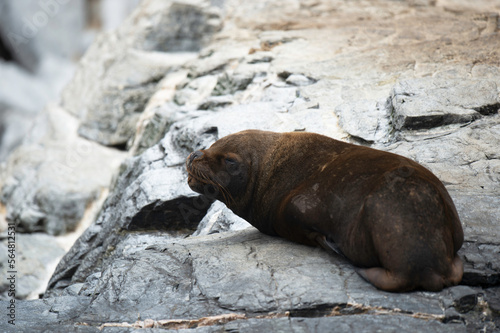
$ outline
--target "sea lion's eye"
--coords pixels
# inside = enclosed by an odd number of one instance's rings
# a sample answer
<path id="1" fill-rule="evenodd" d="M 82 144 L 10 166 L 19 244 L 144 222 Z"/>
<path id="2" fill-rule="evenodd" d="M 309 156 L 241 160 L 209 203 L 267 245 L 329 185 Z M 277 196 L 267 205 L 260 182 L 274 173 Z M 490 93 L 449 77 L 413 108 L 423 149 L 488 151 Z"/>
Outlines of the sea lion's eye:
<path id="1" fill-rule="evenodd" d="M 230 173 L 229 174 L 234 176 L 235 175 L 239 174 L 239 164 L 237 160 L 230 158 L 225 158 L 226 171 Z"/>
<path id="2" fill-rule="evenodd" d="M 231 158 L 225 158 L 225 162 L 229 165 L 231 166 L 236 165 L 237 161 Z"/>

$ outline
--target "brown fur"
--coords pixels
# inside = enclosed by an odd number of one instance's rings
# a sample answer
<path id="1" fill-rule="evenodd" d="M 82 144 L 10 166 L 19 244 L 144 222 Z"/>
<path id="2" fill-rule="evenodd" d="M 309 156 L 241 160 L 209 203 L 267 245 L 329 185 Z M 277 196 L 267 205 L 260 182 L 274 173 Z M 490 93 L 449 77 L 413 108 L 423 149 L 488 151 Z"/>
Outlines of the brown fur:
<path id="1" fill-rule="evenodd" d="M 456 254 L 463 242 L 463 231 L 455 206 L 442 183 L 427 169 L 415 162 L 399 155 L 346 143 L 313 133 L 278 133 L 248 130 L 220 139 L 208 149 L 192 153 L 186 161 L 189 185 L 196 192 L 212 195 L 262 232 L 271 235 L 280 236 L 302 244 L 318 246 L 341 253 L 357 266 L 359 274 L 378 288 L 389 291 L 406 291 L 417 289 L 437 291 L 460 282 L 463 272 L 463 264 Z"/>

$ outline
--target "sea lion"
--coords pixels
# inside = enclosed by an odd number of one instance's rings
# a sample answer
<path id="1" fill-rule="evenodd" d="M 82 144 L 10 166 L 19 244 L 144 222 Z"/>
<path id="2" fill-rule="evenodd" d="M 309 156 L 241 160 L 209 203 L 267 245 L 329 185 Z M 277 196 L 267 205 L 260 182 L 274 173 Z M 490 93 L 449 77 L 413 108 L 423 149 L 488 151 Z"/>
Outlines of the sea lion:
<path id="1" fill-rule="evenodd" d="M 322 247 L 342 254 L 355 265 L 360 276 L 382 290 L 400 292 L 418 289 L 437 291 L 460 282 L 463 274 L 463 264 L 457 253 L 463 242 L 463 230 L 455 207 L 445 187 L 434 174 L 414 161 L 399 155 L 347 143 L 317 134 L 304 132 L 278 133 L 254 130 L 247 130 L 219 139 L 209 149 L 192 152 L 186 162 L 189 186 L 196 192 L 208 195 L 223 202 L 236 214 L 246 220 L 265 234 L 282 237 L 303 244 Z"/>

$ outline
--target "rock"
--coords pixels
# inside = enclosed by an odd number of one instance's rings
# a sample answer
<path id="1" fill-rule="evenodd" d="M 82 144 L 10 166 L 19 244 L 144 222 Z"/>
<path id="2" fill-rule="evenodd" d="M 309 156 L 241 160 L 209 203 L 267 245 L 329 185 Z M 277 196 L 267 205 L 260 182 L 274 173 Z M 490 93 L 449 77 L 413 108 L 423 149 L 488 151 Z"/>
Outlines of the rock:
<path id="1" fill-rule="evenodd" d="M 78 313 L 82 312 L 89 304 L 90 298 L 86 297 L 64 296 L 59 298 L 24 301 L 17 301 L 15 310 L 16 312 L 14 325 L 10 324 L 6 320 L 0 321 L 0 330 L 5 331 L 9 331 L 13 329 L 27 331 L 38 331 L 42 328 L 55 332 L 67 332 L 71 331 L 99 333 L 98 328 L 92 327 L 87 327 L 74 321 L 78 317 Z M 10 301 L 0 301 L 0 306 L 7 308 Z M 28 314 L 36 314 L 34 317 Z"/>
<path id="2" fill-rule="evenodd" d="M 213 75 L 205 75 L 207 76 L 202 76 L 190 81 L 183 89 L 179 89 L 174 96 L 174 100 L 176 104 L 181 105 L 197 105 L 210 96 L 217 83 L 217 77 Z"/>
<path id="3" fill-rule="evenodd" d="M 385 331 L 389 332 L 406 331 L 418 331 L 422 329 L 422 325 L 425 325 L 426 332 L 465 332 L 464 328 L 457 325 L 447 325 L 437 322 L 432 322 L 424 324 L 421 319 L 406 317 L 393 316 L 386 318 L 386 316 L 370 315 L 361 314 L 356 316 L 344 316 L 325 318 L 303 318 L 261 319 L 251 319 L 247 321 L 235 321 L 224 325 L 224 329 L 228 331 L 263 332 L 287 331 L 292 328 L 294 332 L 325 332 L 330 331 L 334 327 L 336 332 L 364 332 Z"/>
<path id="4" fill-rule="evenodd" d="M 33 1 L 20 0 L 13 2 L 3 2 L 0 6 L 0 75 L 2 79 L 0 83 L 0 162 L 5 161 L 10 153 L 20 144 L 32 126 L 34 119 L 43 109 L 46 104 L 57 100 L 63 88 L 71 79 L 74 73 L 75 61 L 79 59 L 94 37 L 95 29 L 99 29 L 99 21 L 106 29 L 110 23 L 115 24 L 123 19 L 130 10 L 130 6 L 138 0 L 121 1 L 105 0 L 92 1 L 74 0 L 68 6 L 68 1 L 50 0 Z M 93 13 L 92 8 L 99 6 L 101 1 L 104 9 L 113 11 L 107 16 L 102 13 Z"/>
<path id="5" fill-rule="evenodd" d="M 141 318 L 165 323 L 171 319 L 170 329 L 181 323 L 178 318 L 195 323 L 200 317 L 235 316 L 236 320 L 226 324 L 227 328 L 248 327 L 258 330 L 262 327 L 282 327 L 282 317 L 287 318 L 286 325 L 296 321 L 299 328 L 307 324 L 327 325 L 330 321 L 341 320 L 346 329 L 356 327 L 363 322 L 372 329 L 378 325 L 389 327 L 415 327 L 424 323 L 432 330 L 465 329 L 462 325 L 449 324 L 445 325 L 440 322 L 445 317 L 441 303 L 452 304 L 455 299 L 463 299 L 464 291 L 434 293 L 418 292 L 410 294 L 394 294 L 377 291 L 354 273 L 353 267 L 342 258 L 328 254 L 322 250 L 292 243 L 282 239 L 262 235 L 253 228 L 241 231 L 166 241 L 160 237 L 148 241 L 147 246 L 131 249 L 131 237 L 124 241 L 130 246 L 121 258 L 106 266 L 97 284 L 89 285 L 85 292 L 95 296 L 91 298 L 79 296 L 81 300 L 89 299 L 89 306 L 78 312 L 78 322 L 93 326 L 105 323 L 124 323 L 120 325 L 134 325 L 137 319 L 137 313 L 141 313 Z M 60 301 L 79 298 L 66 296 L 55 298 Z M 388 318 L 377 324 L 375 318 Z M 189 305 L 179 308 L 180 303 Z M 112 289 L 111 285 L 121 285 Z M 243 312 L 245 320 L 240 320 Z"/>
<path id="6" fill-rule="evenodd" d="M 317 312 L 317 305 L 321 304 L 325 312 L 331 311 L 338 305 L 356 308 L 361 303 L 360 311 L 375 311 L 396 307 L 405 312 L 428 314 L 437 318 L 444 313 L 438 301 L 444 294 L 419 293 L 413 296 L 401 294 L 388 298 L 363 281 L 354 271 L 353 267 L 340 257 L 332 256 L 322 250 L 299 245 L 280 239 L 263 235 L 254 229 L 183 239 L 173 239 L 168 242 L 157 238 L 146 248 L 129 249 L 121 258 L 103 267 L 103 272 L 92 294 L 97 295 L 87 312 L 80 318 L 86 321 L 135 321 L 137 312 L 141 312 L 143 317 L 152 319 L 195 318 L 234 312 L 254 313 L 295 311 L 303 316 L 309 311 Z M 122 289 L 109 288 L 119 280 Z M 120 311 L 125 306 L 131 310 L 129 315 Z M 179 302 L 186 302 L 190 306 L 178 307 Z M 131 244 L 131 236 L 125 242 Z M 135 262 L 131 267 L 129 262 Z"/>
<path id="7" fill-rule="evenodd" d="M 312 84 L 316 82 L 317 80 L 310 78 L 300 74 L 291 74 L 286 77 L 286 83 L 296 86 L 303 86 Z"/>
<path id="8" fill-rule="evenodd" d="M 236 215 L 222 203 L 216 200 L 212 205 L 204 217 L 200 222 L 197 229 L 191 236 L 195 236 L 208 235 L 216 233 L 224 232 L 232 230 L 234 231 L 246 229 L 252 227 L 249 223 Z"/>
<path id="9" fill-rule="evenodd" d="M 74 79 L 64 90 L 62 98 L 62 106 L 81 120 L 79 134 L 89 139 L 109 146 L 126 147 L 128 141 L 132 139 L 140 114 L 157 88 L 157 84 L 169 70 L 174 69 L 192 58 L 196 54 L 184 52 L 198 51 L 220 27 L 216 7 L 211 7 L 204 1 L 170 1 L 160 2 L 143 2 L 128 20 L 126 24 L 115 32 L 102 35 L 83 57 Z"/>
<path id="10" fill-rule="evenodd" d="M 124 146 L 134 133 L 139 116 L 156 89 L 157 84 L 169 69 L 190 58 L 190 54 L 173 55 L 145 52 L 134 50 L 122 52 L 118 58 L 113 55 L 119 47 L 110 45 L 107 41 L 102 41 L 103 48 L 109 47 L 109 49 L 91 48 L 84 58 L 74 79 L 66 88 L 63 94 L 63 107 L 81 119 L 79 134 L 91 140 L 110 146 Z M 114 59 L 113 63 L 103 63 L 96 60 L 107 58 Z M 132 72 L 128 71 L 127 68 L 134 68 L 138 70 Z M 103 58 L 102 53 L 109 54 Z M 105 111 L 107 116 L 102 116 Z M 95 75 L 103 75 L 102 78 Z M 102 119 L 107 119 L 104 123 Z"/>
<path id="11" fill-rule="evenodd" d="M 360 101 L 345 103 L 338 106 L 335 111 L 339 118 L 339 124 L 345 131 L 353 137 L 368 142 L 382 141 L 386 140 L 389 132 L 389 119 L 390 109 L 386 102 L 378 102 L 367 100 L 360 100 Z"/>
<path id="12" fill-rule="evenodd" d="M 77 122 L 74 118 L 55 106 L 49 106 L 36 122 L 37 131 L 33 131 L 22 146 L 11 156 L 5 169 L 0 175 L 0 183 L 2 190 L 0 201 L 6 208 L 8 220 L 14 221 L 17 225 L 17 232 L 45 232 L 52 235 L 59 235 L 74 230 L 93 201 L 97 200 L 104 188 L 108 186 L 112 175 L 123 158 L 123 154 L 77 137 L 76 132 Z"/>
<path id="13" fill-rule="evenodd" d="M 454 300 L 453 307 L 459 311 L 460 313 L 464 313 L 469 311 L 473 309 L 477 305 L 478 299 L 477 291 L 471 288 L 464 286 L 456 286 L 458 287 L 451 288 L 450 291 Z"/>
<path id="14" fill-rule="evenodd" d="M 22 137 L 18 134 L 27 132 L 31 126 L 32 116 L 29 112 L 25 112 L 19 109 L 15 109 L 9 106 L 3 105 L 0 104 L 0 144 L 0 162 L 5 161 L 10 153 L 22 142 Z"/>
<path id="15" fill-rule="evenodd" d="M 485 298 L 492 312 L 492 316 L 496 317 L 497 319 L 496 320 L 498 324 L 500 312 L 500 288 L 496 287 L 497 288 L 491 288 L 486 290 Z"/>
<path id="16" fill-rule="evenodd" d="M 1 266 L 0 270 L 3 276 L 9 276 L 8 271 L 13 271 L 8 264 L 8 254 L 9 244 L 15 244 L 14 252 L 16 261 L 14 264 L 16 280 L 16 284 L 15 291 L 17 299 L 31 299 L 36 298 L 45 291 L 47 283 L 55 268 L 58 262 L 66 252 L 63 249 L 57 242 L 55 237 L 40 233 L 28 234 L 23 234 L 19 233 L 13 238 L 7 238 L 7 234 L 5 233 L 0 236 L 1 241 L 0 246 Z M 4 278 L 0 284 L 0 289 L 2 292 L 0 299 L 9 299 L 8 292 L 10 290 L 8 281 Z M 43 248 L 43 252 L 39 250 Z"/>
<path id="17" fill-rule="evenodd" d="M 422 78 L 400 81 L 394 88 L 391 95 L 394 110 L 393 119 L 393 124 L 397 130 L 406 129 L 426 129 L 451 124 L 472 122 L 483 115 L 497 114 L 500 109 L 500 100 L 498 96 L 498 89 L 495 82 L 483 80 L 479 81 L 451 79 Z"/>
<path id="18" fill-rule="evenodd" d="M 184 117 L 177 106 L 173 101 L 176 91 L 176 87 L 182 83 L 187 78 L 188 70 L 180 70 L 168 74 L 158 85 L 158 90 L 150 99 L 144 111 L 141 115 L 137 125 L 137 131 L 130 151 L 133 155 L 137 155 L 159 142 L 165 135 L 174 121 Z"/>
<path id="19" fill-rule="evenodd" d="M 30 73 L 13 62 L 5 62 L 0 59 L 0 76 L 3 78 L 0 83 L 0 162 L 7 160 L 7 156 L 14 151 L 15 148 L 20 145 L 32 126 L 36 115 L 42 111 L 44 105 L 56 97 L 73 72 L 73 64 L 63 60 L 49 58 L 42 61 L 36 74 Z M 29 94 L 30 98 L 26 98 Z"/>
<path id="20" fill-rule="evenodd" d="M 85 48 L 85 39 L 79 38 L 83 35 L 85 27 L 84 4 L 83 0 L 72 1 L 71 6 L 67 6 L 65 1 L 54 1 L 50 0 L 35 2 L 23 0 L 19 1 L 2 3 L 0 10 L 0 37 L 13 52 L 13 59 L 24 68 L 33 73 L 38 71 L 47 57 L 56 57 L 61 60 L 79 56 Z"/>
<path id="21" fill-rule="evenodd" d="M 466 242 L 463 247 L 460 253 L 463 254 L 465 270 L 463 279 L 463 283 L 468 285 L 475 286 L 491 287 L 496 286 L 500 283 L 500 262 L 498 254 L 500 254 L 500 246 L 495 244 L 486 244 Z"/>
<path id="22" fill-rule="evenodd" d="M 51 289 L 56 284 L 63 285 L 73 282 L 84 282 L 89 275 L 101 270 L 102 261 L 95 261 L 112 249 L 116 248 L 119 242 L 128 236 L 122 231 L 145 230 L 153 231 L 158 230 L 167 231 L 173 234 L 189 229 L 195 230 L 196 226 L 210 206 L 210 202 L 194 193 L 188 188 L 185 174 L 179 166 L 169 166 L 165 160 L 166 154 L 157 144 L 139 156 L 126 160 L 120 168 L 120 174 L 115 182 L 112 190 L 94 224 L 87 229 L 60 263 L 49 284 Z"/>

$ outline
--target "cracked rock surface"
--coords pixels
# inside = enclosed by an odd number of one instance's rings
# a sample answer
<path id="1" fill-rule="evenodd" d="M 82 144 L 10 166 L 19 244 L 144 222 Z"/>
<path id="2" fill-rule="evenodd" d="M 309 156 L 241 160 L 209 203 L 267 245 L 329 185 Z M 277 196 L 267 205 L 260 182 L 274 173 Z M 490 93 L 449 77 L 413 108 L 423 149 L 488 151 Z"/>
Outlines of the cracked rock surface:
<path id="1" fill-rule="evenodd" d="M 115 176 L 106 178 L 109 194 L 87 229 L 58 264 L 42 300 L 18 301 L 18 326 L 28 331 L 40 328 L 54 332 L 137 332 L 140 328 L 152 332 L 275 332 L 354 332 L 468 332 L 500 330 L 500 61 L 499 4 L 479 0 L 474 7 L 461 0 L 416 1 L 302 1 L 290 0 L 247 2 L 238 0 L 216 1 L 178 1 L 146 0 L 119 31 L 103 36 L 86 55 L 73 82 L 66 88 L 60 111 L 78 117 L 73 129 L 89 142 L 107 145 L 95 151 L 113 152 L 122 163 L 118 171 L 90 158 L 77 167 L 89 164 Z M 404 155 L 426 166 L 442 180 L 456 204 L 464 229 L 465 241 L 459 254 L 466 264 L 462 284 L 439 292 L 389 293 L 377 290 L 358 276 L 350 262 L 322 250 L 263 235 L 223 206 L 189 190 L 183 163 L 190 152 L 207 147 L 223 136 L 249 128 L 279 131 L 308 131 Z M 15 193 L 26 181 L 13 166 L 2 179 L 16 179 L 18 187 L 3 183 L 0 211 L 5 210 L 9 219 L 24 211 L 14 209 L 34 198 Z M 95 185 L 83 182 L 77 208 L 96 202 Z M 45 168 L 28 169 L 36 179 L 43 179 Z M 49 204 L 67 202 L 72 196 L 62 195 Z M 38 215 L 27 210 L 25 221 L 35 220 Z M 70 225 L 76 220 L 64 217 L 57 221 Z"/>

